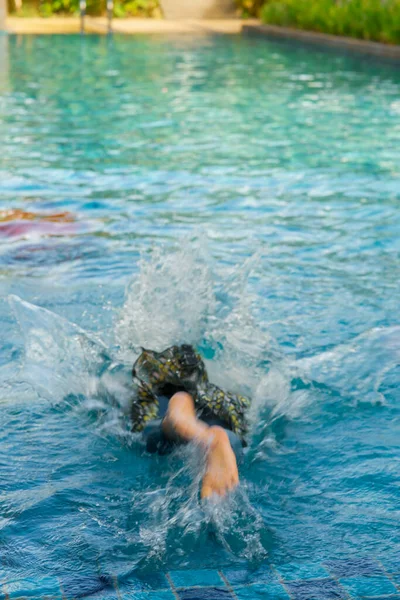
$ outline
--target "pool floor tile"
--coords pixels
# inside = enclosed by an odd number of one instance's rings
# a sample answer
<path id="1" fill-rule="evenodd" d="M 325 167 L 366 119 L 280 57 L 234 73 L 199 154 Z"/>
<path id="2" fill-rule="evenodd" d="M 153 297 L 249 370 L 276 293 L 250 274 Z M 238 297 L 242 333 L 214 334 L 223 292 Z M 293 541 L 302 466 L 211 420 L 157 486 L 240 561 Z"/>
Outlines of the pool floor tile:
<path id="1" fill-rule="evenodd" d="M 30 597 L 53 596 L 51 595 L 57 596 L 61 595 L 60 583 L 56 577 L 40 577 L 38 578 L 29 578 L 12 581 L 7 582 L 3 587 L 9 598 Z"/>
<path id="2" fill-rule="evenodd" d="M 230 592 L 227 588 L 217 588 L 206 587 L 202 588 L 195 588 L 180 590 L 177 592 L 180 600 L 234 600 L 234 598 Z"/>
<path id="3" fill-rule="evenodd" d="M 133 573 L 118 578 L 119 593 L 114 587 L 114 579 L 109 575 L 100 576 L 95 572 L 84 575 L 67 575 L 59 580 L 55 577 L 29 578 L 9 581 L 0 588 L 0 600 L 74 600 L 78 597 L 87 597 L 91 600 L 154 600 L 377 600 L 400 600 L 400 572 L 396 573 L 400 566 L 395 554 L 389 558 L 353 557 L 315 563 L 290 563 L 279 565 L 264 564 L 256 569 L 241 567 L 218 570 L 175 570 L 166 574 L 160 571 L 149 573 Z"/>
<path id="4" fill-rule="evenodd" d="M 253 584 L 241 587 L 242 588 L 234 588 L 234 592 L 238 600 L 290 600 L 290 598 L 283 586 L 278 583 L 261 584 Z"/>
<path id="5" fill-rule="evenodd" d="M 235 586 L 236 585 L 258 583 L 269 583 L 278 582 L 278 577 L 272 569 L 270 565 L 266 564 L 260 567 L 256 570 L 251 570 L 243 568 L 236 568 L 223 569 L 222 573 L 231 586 Z"/>
<path id="6" fill-rule="evenodd" d="M 123 600 L 177 600 L 172 591 L 168 591 L 138 592 L 139 591 L 131 592 L 126 592 L 122 590 L 121 592 L 121 596 Z M 90 596 L 87 600 L 91 600 Z"/>
<path id="7" fill-rule="evenodd" d="M 359 576 L 363 577 L 365 576 L 384 575 L 384 571 L 380 564 L 375 559 L 367 557 L 353 557 L 345 559 L 328 561 L 323 563 L 323 566 L 334 576 L 338 578 L 346 578 Z"/>
<path id="8" fill-rule="evenodd" d="M 177 588 L 187 588 L 197 586 L 205 587 L 207 586 L 214 587 L 223 586 L 224 584 L 217 570 L 201 570 L 197 571 L 193 570 L 181 571 L 170 571 L 169 575 L 173 584 Z"/>
<path id="9" fill-rule="evenodd" d="M 398 591 L 390 580 L 386 577 L 352 577 L 350 578 L 340 579 L 340 583 L 349 593 L 354 598 L 363 598 L 386 595 L 397 594 Z"/>
<path id="10" fill-rule="evenodd" d="M 82 598 L 93 600 L 119 600 L 119 599 L 116 592 L 112 590 L 102 590 L 102 591 L 92 594 L 88 596 L 79 596 L 77 599 L 76 597 L 64 596 L 63 599 L 68 597 L 68 600 L 79 600 Z M 125 599 L 124 595 L 121 596 Z M 39 600 L 36 597 L 35 600 Z"/>
<path id="11" fill-rule="evenodd" d="M 387 555 L 380 557 L 380 562 L 388 573 L 399 574 L 400 574 L 400 554 L 398 554 L 394 553 L 393 555 L 389 556 Z"/>
<path id="12" fill-rule="evenodd" d="M 160 572 L 155 572 L 153 573 L 139 574 L 133 573 L 129 576 L 118 577 L 118 584 L 121 589 L 126 589 L 131 592 L 143 590 L 144 591 L 169 590 L 170 586 L 164 573 Z"/>
<path id="13" fill-rule="evenodd" d="M 285 585 L 293 600 L 347 600 L 347 594 L 334 579 L 321 579 L 319 580 L 298 581 L 286 582 Z"/>
<path id="14" fill-rule="evenodd" d="M 391 594 L 389 595 L 382 595 L 371 597 L 363 597 L 362 596 L 363 600 L 400 600 L 400 594 L 393 595 Z"/>
<path id="15" fill-rule="evenodd" d="M 284 581 L 304 580 L 315 579 L 326 579 L 331 577 L 329 573 L 321 564 L 307 563 L 300 563 L 296 564 L 288 564 L 276 566 L 274 567 Z"/>
<path id="16" fill-rule="evenodd" d="M 146 595 L 146 600 L 176 600 L 176 598 L 172 592 L 173 591 L 161 591 L 157 592 L 152 592 Z"/>

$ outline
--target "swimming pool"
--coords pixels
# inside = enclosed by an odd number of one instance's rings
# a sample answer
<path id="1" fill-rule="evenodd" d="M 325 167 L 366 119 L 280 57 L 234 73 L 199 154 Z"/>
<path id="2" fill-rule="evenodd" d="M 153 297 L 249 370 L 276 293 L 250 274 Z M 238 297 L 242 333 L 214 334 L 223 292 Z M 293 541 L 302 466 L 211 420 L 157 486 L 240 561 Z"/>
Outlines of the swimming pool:
<path id="1" fill-rule="evenodd" d="M 0 401 L 0 579 L 11 597 L 46 595 L 60 597 L 59 580 L 65 597 L 138 598 L 149 588 L 155 598 L 223 598 L 234 588 L 238 598 L 348 598 L 399 594 L 400 550 L 399 544 L 400 356 L 399 298 L 400 294 L 400 75 L 392 66 L 294 46 L 237 37 L 152 37 L 4 36 L 0 38 L 0 197 L 1 201 L 0 290 Z M 126 373 L 139 345 L 159 347 L 178 341 L 192 341 L 203 352 L 215 382 L 253 395 L 253 432 L 241 472 L 242 487 L 229 503 L 203 510 L 197 499 L 198 461 L 191 448 L 166 459 L 146 456 L 139 441 L 131 435 L 122 409 L 130 399 Z"/>

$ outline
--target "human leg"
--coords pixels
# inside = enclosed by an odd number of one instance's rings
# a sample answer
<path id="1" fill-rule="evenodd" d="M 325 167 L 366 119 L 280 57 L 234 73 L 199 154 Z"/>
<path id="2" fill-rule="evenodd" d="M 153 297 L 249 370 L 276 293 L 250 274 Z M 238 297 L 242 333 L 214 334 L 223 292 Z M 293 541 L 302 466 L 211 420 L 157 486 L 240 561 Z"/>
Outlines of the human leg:
<path id="1" fill-rule="evenodd" d="M 227 432 L 222 428 L 218 426 L 209 427 L 206 423 L 197 418 L 193 398 L 187 392 L 178 392 L 170 399 L 167 414 L 163 422 L 163 432 L 171 440 L 181 439 L 188 442 L 194 441 L 201 445 L 207 452 L 207 461 L 206 472 L 202 482 L 201 497 L 206 498 L 214 494 L 223 496 L 237 485 L 239 481 L 236 458 L 231 446 Z"/>

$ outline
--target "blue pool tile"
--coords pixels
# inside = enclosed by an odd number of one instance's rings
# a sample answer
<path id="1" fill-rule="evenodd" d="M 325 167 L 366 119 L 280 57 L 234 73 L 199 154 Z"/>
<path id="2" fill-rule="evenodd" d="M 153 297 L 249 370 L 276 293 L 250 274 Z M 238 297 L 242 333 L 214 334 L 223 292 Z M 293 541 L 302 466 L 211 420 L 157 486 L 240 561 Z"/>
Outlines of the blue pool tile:
<path id="1" fill-rule="evenodd" d="M 253 584 L 233 589 L 238 600 L 290 600 L 289 596 L 282 585 L 278 583 L 260 584 Z"/>
<path id="2" fill-rule="evenodd" d="M 170 591 L 160 591 L 156 592 L 152 592 L 148 594 L 146 600 L 176 600 L 176 598 L 172 592 Z"/>
<path id="3" fill-rule="evenodd" d="M 56 577 L 44 577 L 42 578 L 29 578 L 7 582 L 4 587 L 4 591 L 6 591 L 9 598 L 30 597 L 50 596 L 52 595 L 57 596 L 61 595 L 60 583 Z"/>
<path id="4" fill-rule="evenodd" d="M 380 562 L 388 573 L 400 573 L 400 554 L 391 554 L 390 556 L 386 555 L 380 558 Z"/>
<path id="5" fill-rule="evenodd" d="M 375 559 L 367 557 L 355 557 L 338 560 L 326 561 L 324 565 L 332 575 L 338 578 L 345 578 L 359 576 L 365 576 L 384 575 L 384 571 L 380 564 Z"/>
<path id="6" fill-rule="evenodd" d="M 340 579 L 340 583 L 349 593 L 354 598 L 368 597 L 395 594 L 398 592 L 397 591 L 393 583 L 386 577 L 352 577 L 350 578 Z"/>
<path id="7" fill-rule="evenodd" d="M 325 579 L 330 577 L 328 572 L 321 564 L 307 563 L 301 563 L 297 564 L 291 564 L 275 566 L 275 568 L 284 581 L 302 580 L 315 579 Z"/>
<path id="8" fill-rule="evenodd" d="M 259 583 L 269 583 L 278 582 L 278 578 L 276 574 L 272 569 L 270 565 L 266 564 L 255 570 L 234 568 L 224 569 L 222 572 L 224 576 L 232 586 L 244 584 Z"/>
<path id="9" fill-rule="evenodd" d="M 63 599 L 64 600 L 64 598 L 68 598 L 68 600 L 78 600 L 81 598 L 87 598 L 91 600 L 120 600 L 120 599 L 115 591 L 110 589 L 108 590 L 103 590 L 94 594 L 92 594 L 88 596 L 83 595 L 76 597 L 70 597 L 64 596 Z M 121 597 L 125 598 L 124 596 Z M 37 600 L 39 599 L 34 599 Z"/>
<path id="10" fill-rule="evenodd" d="M 170 587 L 168 582 L 164 573 L 159 572 L 155 572 L 145 575 L 143 574 L 137 577 L 141 583 L 146 589 L 157 590 L 169 590 Z"/>
<path id="11" fill-rule="evenodd" d="M 186 588 L 196 586 L 206 587 L 207 586 L 222 586 L 223 582 L 217 571 L 211 570 L 201 570 L 197 571 L 191 570 L 184 570 L 180 571 L 172 571 L 168 573 L 173 583 L 176 588 Z"/>
<path id="12" fill-rule="evenodd" d="M 147 589 L 145 585 L 137 578 L 133 576 L 128 578 L 124 576 L 117 576 L 117 584 L 119 589 L 125 592 L 129 592 L 131 594 L 142 592 L 142 591 Z"/>
<path id="13" fill-rule="evenodd" d="M 164 573 L 158 572 L 152 573 L 140 574 L 134 573 L 129 576 L 118 576 L 118 584 L 121 589 L 126 589 L 131 592 L 143 590 L 147 591 L 162 590 L 169 590 L 170 587 Z"/>
<path id="14" fill-rule="evenodd" d="M 178 590 L 178 595 L 180 600 L 234 600 L 232 595 L 227 588 L 216 588 L 207 587 L 203 588 L 194 588 L 182 590 Z"/>
<path id="15" fill-rule="evenodd" d="M 382 595 L 372 597 L 362 596 L 363 600 L 400 600 L 400 594 L 394 594 L 396 595 L 389 594 L 391 595 L 386 595 L 382 596 Z"/>
<path id="16" fill-rule="evenodd" d="M 285 586 L 289 592 L 293 600 L 343 600 L 347 599 L 347 594 L 334 579 L 319 580 L 295 581 L 285 583 Z"/>
<path id="17" fill-rule="evenodd" d="M 174 592 L 168 591 L 164 591 L 142 592 L 125 592 L 124 590 L 120 590 L 123 600 L 176 600 L 176 598 L 173 593 Z M 91 600 L 91 597 L 87 599 Z"/>
<path id="18" fill-rule="evenodd" d="M 42 595 L 39 597 L 34 596 L 35 600 L 65 600 L 65 597 L 64 597 L 60 595 Z M 34 597 L 23 596 L 25 597 L 18 597 L 18 600 L 27 600 L 29 597 L 29 600 Z M 9 596 L 4 596 L 5 599 L 8 600 Z"/>

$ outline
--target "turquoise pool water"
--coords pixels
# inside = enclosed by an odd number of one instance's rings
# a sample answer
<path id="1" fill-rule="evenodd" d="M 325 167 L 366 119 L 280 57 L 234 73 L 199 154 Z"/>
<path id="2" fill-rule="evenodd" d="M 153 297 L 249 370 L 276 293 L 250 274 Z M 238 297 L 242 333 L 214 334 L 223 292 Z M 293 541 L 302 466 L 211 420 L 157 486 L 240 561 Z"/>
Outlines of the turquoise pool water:
<path id="1" fill-rule="evenodd" d="M 144 580 L 157 571 L 256 568 L 266 561 L 276 564 L 328 561 L 363 554 L 385 561 L 399 556 L 400 344 L 399 305 L 400 289 L 400 76 L 393 66 L 328 53 L 242 37 L 5 37 L 0 37 L 0 322 L 0 521 L 1 575 L 4 580 L 55 575 L 68 582 L 72 596 L 96 591 L 98 573 L 123 578 L 133 571 Z M 129 367 L 140 345 L 159 347 L 184 340 L 198 345 L 216 382 L 253 396 L 252 434 L 241 472 L 242 487 L 229 502 L 203 509 L 196 494 L 202 466 L 192 448 L 169 458 L 147 457 L 139 440 L 130 434 L 124 411 L 129 401 Z"/>

